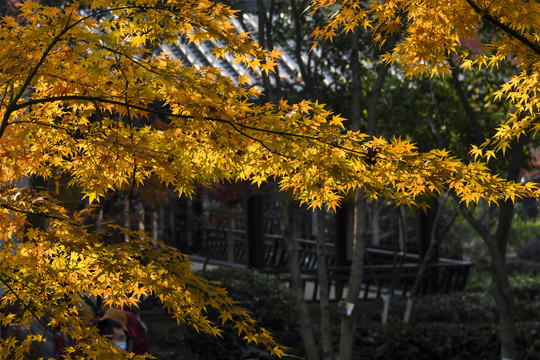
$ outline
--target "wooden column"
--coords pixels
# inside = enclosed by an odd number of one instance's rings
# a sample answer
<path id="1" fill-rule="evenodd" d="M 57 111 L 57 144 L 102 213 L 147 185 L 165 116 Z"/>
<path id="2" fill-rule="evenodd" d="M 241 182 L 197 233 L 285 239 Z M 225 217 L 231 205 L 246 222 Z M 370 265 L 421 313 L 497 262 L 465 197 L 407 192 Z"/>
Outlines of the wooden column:
<path id="1" fill-rule="evenodd" d="M 438 225 L 435 222 L 439 204 L 437 200 L 435 200 L 430 202 L 430 208 L 425 213 L 421 211 L 418 212 L 418 221 L 419 227 L 418 234 L 419 232 L 418 244 L 419 262 L 424 261 L 423 260 L 426 255 L 431 241 L 437 239 L 432 239 L 432 235 L 436 237 L 439 235 L 432 229 Z M 438 243 L 437 247 L 430 262 L 434 262 L 438 261 Z"/>
<path id="2" fill-rule="evenodd" d="M 265 268 L 264 259 L 264 200 L 262 195 L 252 195 L 247 199 L 246 220 L 246 268 Z"/>

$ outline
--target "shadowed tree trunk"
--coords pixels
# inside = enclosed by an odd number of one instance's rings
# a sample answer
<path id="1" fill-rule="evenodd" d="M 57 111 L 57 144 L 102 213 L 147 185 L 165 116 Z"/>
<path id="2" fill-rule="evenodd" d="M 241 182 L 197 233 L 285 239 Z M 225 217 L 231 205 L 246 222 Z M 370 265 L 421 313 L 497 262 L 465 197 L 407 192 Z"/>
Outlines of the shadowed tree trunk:
<path id="1" fill-rule="evenodd" d="M 344 312 L 341 317 L 339 353 L 339 360 L 351 360 L 352 356 L 353 342 L 355 334 L 356 322 L 359 312 L 359 297 L 361 289 L 364 267 L 364 260 L 366 244 L 365 243 L 366 221 L 366 203 L 362 191 L 357 191 L 354 208 L 354 224 L 352 258 L 351 268 L 348 291 L 345 300 L 346 305 L 352 304 L 353 309 L 350 315 Z"/>
<path id="2" fill-rule="evenodd" d="M 403 323 L 409 323 L 413 304 L 422 283 L 424 275 L 426 272 L 428 264 L 433 261 L 433 259 L 437 257 L 438 246 L 458 215 L 459 211 L 456 211 L 447 225 L 438 234 L 437 228 L 438 228 L 437 224 L 441 215 L 444 203 L 440 203 L 435 207 L 434 219 L 434 223 L 431 229 L 429 237 L 429 245 L 424 257 L 423 257 L 421 265 L 412 287 L 407 298 L 406 308 L 403 319 Z"/>
<path id="3" fill-rule="evenodd" d="M 499 322 L 499 334 L 501 345 L 501 358 L 505 360 L 509 359 L 512 360 L 516 358 L 515 325 L 515 320 L 514 315 L 515 305 L 505 265 L 506 253 L 507 246 L 514 213 L 514 203 L 508 200 L 499 206 L 499 212 L 497 226 L 494 233 L 491 233 L 488 227 L 479 220 L 475 218 L 469 209 L 462 207 L 462 213 L 467 220 L 475 229 L 485 242 L 488 248 L 490 255 L 490 270 L 492 281 L 491 288 L 495 301 Z M 517 180 L 518 178 L 524 156 L 524 145 L 529 140 L 522 136 L 522 141 L 513 144 L 509 162 L 509 167 L 507 175 L 508 180 Z"/>
<path id="4" fill-rule="evenodd" d="M 366 247 L 364 234 L 366 226 L 366 209 L 362 191 L 358 190 L 356 193 L 353 209 L 353 240 L 351 258 L 351 269 L 348 282 L 349 286 L 345 301 L 345 309 L 352 306 L 352 312 L 343 311 L 341 317 L 339 351 L 339 360 L 350 360 L 352 357 L 352 347 L 356 325 L 356 319 L 358 315 L 358 302 L 363 276 L 365 247 Z M 360 130 L 361 102 L 361 70 L 359 58 L 359 38 L 360 28 L 356 28 L 351 37 L 351 52 L 350 52 L 352 87 L 351 112 L 351 130 L 356 131 Z"/>
<path id="5" fill-rule="evenodd" d="M 304 290 L 301 275 L 299 260 L 299 254 L 298 245 L 293 236 L 293 231 L 289 217 L 288 210 L 288 203 L 284 193 L 278 191 L 277 184 L 274 184 L 274 195 L 276 208 L 285 246 L 287 251 L 288 257 L 287 263 L 291 278 L 291 287 L 297 308 L 298 308 L 303 343 L 307 360 L 320 360 L 318 343 L 315 339 L 312 320 L 304 296 Z"/>
<path id="6" fill-rule="evenodd" d="M 497 226 L 494 233 L 490 232 L 489 228 L 479 220 L 475 218 L 469 209 L 462 207 L 462 213 L 466 219 L 482 238 L 488 247 L 491 263 L 490 270 L 492 281 L 492 292 L 495 300 L 499 323 L 499 334 L 501 345 L 501 358 L 505 360 L 510 359 L 515 359 L 516 351 L 515 334 L 514 303 L 505 264 L 506 250 L 514 213 L 514 202 L 507 201 L 499 206 L 499 212 Z M 459 73 L 456 67 L 452 74 L 454 87 L 471 125 L 475 141 L 481 143 L 483 138 L 477 117 L 467 98 L 462 85 L 458 77 Z M 507 179 L 511 181 L 517 181 L 522 165 L 524 157 L 524 147 L 530 140 L 524 135 L 519 142 L 514 142 L 508 163 Z"/>
<path id="7" fill-rule="evenodd" d="M 317 267 L 319 283 L 319 303 L 321 314 L 321 328 L 323 359 L 328 360 L 334 360 L 335 358 L 332 340 L 332 324 L 329 311 L 330 305 L 329 299 L 330 287 L 330 282 L 328 277 L 326 246 L 327 240 L 326 231 L 328 225 L 326 219 L 326 211 L 322 209 L 317 211 Z"/>
<path id="8" fill-rule="evenodd" d="M 495 234 L 491 234 L 486 226 L 474 217 L 468 209 L 463 209 L 462 212 L 467 220 L 475 229 L 483 239 L 487 245 L 490 255 L 490 272 L 492 280 L 491 288 L 495 300 L 496 308 L 499 320 L 499 335 L 501 343 L 501 358 L 505 360 L 508 359 L 515 359 L 516 350 L 515 337 L 514 302 L 505 265 L 506 244 L 509 235 L 503 229 L 511 225 L 514 205 L 506 201 L 500 208 L 499 222 Z"/>
<path id="9" fill-rule="evenodd" d="M 364 262 L 366 243 L 365 235 L 367 227 L 367 205 L 362 190 L 358 188 L 354 205 L 353 238 L 351 270 L 348 282 L 349 286 L 345 302 L 347 306 L 352 306 L 353 310 L 350 314 L 343 313 L 341 318 L 339 352 L 339 360 L 351 360 L 357 318 L 359 313 L 359 297 L 363 278 Z M 351 130 L 360 130 L 362 85 L 361 80 L 361 68 L 359 58 L 359 40 L 360 28 L 356 28 L 351 38 L 351 53 L 350 53 L 352 85 L 351 114 Z M 373 135 L 378 116 L 377 107 L 384 82 L 389 68 L 381 63 L 378 68 L 377 78 L 370 92 L 367 118 L 368 126 L 368 135 Z"/>

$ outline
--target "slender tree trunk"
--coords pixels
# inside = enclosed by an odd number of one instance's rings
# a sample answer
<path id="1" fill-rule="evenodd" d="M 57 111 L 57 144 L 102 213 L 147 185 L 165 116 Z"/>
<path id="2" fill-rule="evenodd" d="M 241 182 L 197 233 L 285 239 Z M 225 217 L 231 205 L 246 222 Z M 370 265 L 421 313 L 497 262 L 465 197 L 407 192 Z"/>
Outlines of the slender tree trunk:
<path id="1" fill-rule="evenodd" d="M 139 231 L 144 232 L 146 231 L 145 226 L 145 209 L 140 202 L 138 202 L 137 221 L 137 227 Z"/>
<path id="2" fill-rule="evenodd" d="M 412 310 L 413 303 L 416 296 L 420 288 L 424 275 L 426 272 L 428 264 L 432 261 L 436 254 L 439 239 L 436 234 L 437 222 L 441 213 L 441 206 L 436 206 L 433 222 L 430 229 L 429 240 L 429 245 L 426 252 L 424 256 L 414 283 L 411 289 L 407 298 L 407 303 L 405 312 L 403 320 L 404 323 L 409 323 Z"/>
<path id="3" fill-rule="evenodd" d="M 463 208 L 462 212 L 467 220 L 475 229 L 480 235 L 486 243 L 491 257 L 491 265 L 490 270 L 492 278 L 492 290 L 499 319 L 499 333 L 501 344 L 501 358 L 505 360 L 509 359 L 512 360 L 516 358 L 515 328 L 514 310 L 515 305 L 505 265 L 506 251 L 508 240 L 514 213 L 514 203 L 511 201 L 507 201 L 499 206 L 499 213 L 496 231 L 492 235 L 488 228 L 473 216 L 468 210 Z M 512 151 L 509 160 L 509 167 L 507 173 L 507 180 L 515 180 L 518 178 L 524 155 L 523 149 L 525 145 L 529 140 L 527 137 L 522 137 L 520 142 L 515 142 L 512 147 Z"/>
<path id="4" fill-rule="evenodd" d="M 314 334 L 312 321 L 306 301 L 304 297 L 304 291 L 299 262 L 299 255 L 298 244 L 293 237 L 293 230 L 289 219 L 287 201 L 283 193 L 279 192 L 276 184 L 274 184 L 274 196 L 276 203 L 276 208 L 281 229 L 283 236 L 283 240 L 286 247 L 288 258 L 288 266 L 291 278 L 291 286 L 296 305 L 299 312 L 301 330 L 305 353 L 308 360 L 320 360 L 319 347 Z"/>
<path id="5" fill-rule="evenodd" d="M 351 63 L 351 74 L 352 80 L 351 85 L 352 89 L 351 92 L 351 130 L 356 131 L 360 130 L 361 106 L 362 91 L 361 74 L 361 67 L 359 57 L 359 39 L 360 27 L 357 27 L 352 34 L 351 41 L 350 61 Z"/>
<path id="6" fill-rule="evenodd" d="M 389 66 L 384 63 L 379 63 L 377 70 L 377 77 L 371 91 L 368 106 L 367 133 L 370 135 L 374 135 L 376 130 L 378 117 L 378 112 L 377 108 L 379 103 L 380 96 L 382 92 L 382 88 L 387 75 L 388 74 Z"/>
<path id="7" fill-rule="evenodd" d="M 359 312 L 359 298 L 363 277 L 365 250 L 366 246 L 365 242 L 366 222 L 366 203 L 362 191 L 358 190 L 356 196 L 354 211 L 354 224 L 353 222 L 354 231 L 352 257 L 351 270 L 349 280 L 349 287 L 345 300 L 347 305 L 352 304 L 353 310 L 349 317 L 346 313 L 342 314 L 341 320 L 339 352 L 339 360 L 351 360 L 356 323 Z"/>
<path id="8" fill-rule="evenodd" d="M 274 1 L 270 1 L 268 12 L 264 0 L 257 0 L 258 22 L 258 29 L 259 43 L 265 48 L 271 50 L 274 48 L 272 24 L 273 12 L 275 5 Z M 280 69 L 276 67 L 272 73 L 275 80 L 275 86 L 272 87 L 270 76 L 263 72 L 262 74 L 263 84 L 268 101 L 272 102 L 282 97 L 279 70 Z"/>
<path id="9" fill-rule="evenodd" d="M 308 98 L 316 97 L 317 90 L 313 85 L 313 81 L 310 70 L 308 64 L 305 64 L 303 59 L 301 55 L 303 50 L 302 51 L 302 46 L 304 38 L 304 34 L 302 31 L 302 26 L 301 22 L 302 16 L 304 9 L 299 8 L 295 0 L 290 0 L 290 2 L 293 13 L 295 28 L 295 47 L 294 52 L 295 58 L 299 67 L 300 73 L 305 85 L 304 87 Z"/>
<path id="10" fill-rule="evenodd" d="M 515 359 L 516 350 L 515 337 L 514 302 L 505 266 L 506 250 L 509 233 L 513 218 L 514 206 L 513 202 L 506 202 L 499 207 L 500 211 L 496 231 L 492 236 L 487 227 L 474 217 L 467 209 L 462 208 L 462 213 L 467 220 L 480 235 L 486 243 L 491 257 L 491 266 L 490 271 L 492 279 L 492 290 L 499 319 L 499 333 L 501 344 L 501 359 Z M 484 138 L 476 114 L 466 98 L 466 94 L 458 77 L 459 73 L 456 66 L 452 73 L 454 87 L 471 124 L 474 137 L 477 143 L 482 143 Z M 525 136 L 520 141 L 513 144 L 507 174 L 507 180 L 517 180 L 523 162 L 523 146 L 530 140 Z"/>
<path id="11" fill-rule="evenodd" d="M 492 279 L 492 292 L 495 300 L 496 308 L 499 320 L 499 334 L 501 345 L 501 358 L 505 360 L 510 359 L 515 359 L 516 350 L 515 339 L 514 301 L 505 265 L 505 254 L 506 250 L 501 248 L 498 237 L 489 233 L 489 229 L 476 219 L 475 219 L 468 209 L 462 209 L 462 212 L 467 220 L 481 236 L 487 245 L 491 260 L 490 272 Z M 507 209 L 504 214 L 499 215 L 499 221 L 511 221 L 511 219 L 504 220 L 503 217 L 508 217 L 514 210 Z M 508 207 L 513 209 L 513 204 L 507 203 L 501 206 L 501 210 Z"/>
<path id="12" fill-rule="evenodd" d="M 323 360 L 334 360 L 334 355 L 332 339 L 332 326 L 329 309 L 330 307 L 329 298 L 330 286 L 331 284 L 328 278 L 328 274 L 326 262 L 326 230 L 327 228 L 326 213 L 323 209 L 317 211 L 317 256 L 318 264 L 317 269 L 318 273 L 319 285 L 321 321 L 322 351 Z"/>
<path id="13" fill-rule="evenodd" d="M 399 246 L 399 250 L 404 253 L 408 251 L 407 247 L 406 234 L 406 217 L 405 212 L 403 207 L 401 206 L 396 210 L 397 224 L 397 229 Z"/>
<path id="14" fill-rule="evenodd" d="M 257 0 L 258 14 L 258 32 L 259 42 L 263 47 L 267 48 L 267 42 L 266 35 L 267 37 L 266 24 L 267 24 L 266 17 L 266 8 L 263 0 Z M 273 93 L 272 88 L 269 77 L 266 73 L 262 72 L 263 88 L 264 86 L 266 98 L 272 103 L 273 97 Z"/>
<path id="15" fill-rule="evenodd" d="M 491 258 L 491 264 L 492 288 L 499 320 L 499 333 L 501 344 L 501 359 L 515 359 L 516 354 L 515 331 L 515 304 L 513 298 L 512 292 L 505 266 L 505 256 L 495 238 L 491 237 L 487 242 Z M 513 203 L 506 206 L 513 208 Z"/>
<path id="16" fill-rule="evenodd" d="M 470 104 L 468 100 L 467 96 L 459 79 L 459 67 L 455 63 L 452 70 L 452 78 L 453 84 L 459 99 L 467 115 L 468 120 L 471 125 L 473 136 L 476 144 L 479 145 L 483 143 L 484 139 L 478 119 L 474 110 Z"/>
<path id="17" fill-rule="evenodd" d="M 339 351 L 339 360 L 350 360 L 352 356 L 353 343 L 356 324 L 356 318 L 358 314 L 358 302 L 362 281 L 364 265 L 365 241 L 364 234 L 367 209 L 361 191 L 356 192 L 353 210 L 353 239 L 351 259 L 351 269 L 349 277 L 347 294 L 345 298 L 345 308 L 352 307 L 352 312 L 344 311 L 341 316 Z M 362 97 L 359 54 L 359 37 L 360 29 L 358 26 L 351 35 L 351 50 L 350 55 L 352 84 L 351 105 L 351 129 L 357 132 L 360 128 L 360 122 L 361 112 L 360 101 Z"/>

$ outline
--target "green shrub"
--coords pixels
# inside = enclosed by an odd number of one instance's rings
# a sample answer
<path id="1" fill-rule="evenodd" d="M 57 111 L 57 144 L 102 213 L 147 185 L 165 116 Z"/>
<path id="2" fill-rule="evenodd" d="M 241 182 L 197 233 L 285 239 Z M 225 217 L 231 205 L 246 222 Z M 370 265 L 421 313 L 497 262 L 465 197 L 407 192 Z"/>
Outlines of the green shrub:
<path id="1" fill-rule="evenodd" d="M 518 258 L 510 258 L 507 260 L 506 267 L 507 271 L 510 276 L 527 275 L 540 275 L 540 262 Z"/>
<path id="2" fill-rule="evenodd" d="M 513 295 L 517 302 L 528 302 L 538 300 L 540 300 L 540 275 L 519 275 L 510 278 L 510 283 L 512 287 Z"/>
<path id="3" fill-rule="evenodd" d="M 495 359 L 499 357 L 500 346 L 496 312 L 493 298 L 487 291 L 465 292 L 420 297 L 415 300 L 410 325 L 401 323 L 406 300 L 402 298 L 393 298 L 391 306 L 391 316 L 387 325 L 380 324 L 380 319 L 374 321 L 368 316 L 363 316 L 360 321 L 355 346 L 355 358 L 366 360 L 392 359 L 405 360 L 409 359 L 420 360 L 437 359 L 452 360 Z M 537 318 L 540 311 L 540 301 L 538 295 L 540 291 L 540 280 L 531 276 L 513 276 L 511 280 L 514 291 L 520 298 L 516 298 L 516 336 L 517 358 L 525 360 L 540 359 L 540 322 L 531 320 Z M 378 315 L 382 306 L 382 300 L 371 300 L 362 304 L 363 308 L 370 309 Z"/>
<path id="4" fill-rule="evenodd" d="M 202 272 L 199 274 L 208 280 L 221 282 L 232 298 L 240 302 L 242 306 L 251 312 L 253 317 L 261 326 L 270 331 L 279 343 L 292 348 L 291 352 L 301 354 L 301 337 L 299 331 L 297 314 L 291 294 L 284 284 L 274 277 L 246 269 L 234 268 L 223 268 L 215 270 Z M 179 359 L 202 360 L 237 360 L 247 347 L 245 341 L 237 336 L 237 331 L 233 329 L 231 324 L 225 324 L 223 338 L 218 338 L 205 334 L 199 333 L 185 325 L 171 327 L 167 332 L 168 334 L 161 345 L 157 355 L 159 360 Z M 217 313 L 208 313 L 209 318 L 217 321 Z"/>
<path id="5" fill-rule="evenodd" d="M 362 307 L 354 353 L 355 359 L 372 360 L 384 359 L 423 360 L 439 359 L 450 360 L 497 359 L 499 352 L 499 341 L 494 300 L 489 291 L 489 275 L 484 271 L 478 274 L 478 285 L 462 292 L 419 297 L 415 299 L 410 326 L 401 323 L 406 302 L 405 298 L 395 297 L 391 302 L 388 326 L 380 324 L 383 303 L 381 299 L 369 299 L 361 302 Z M 273 277 L 243 269 L 220 269 L 202 273 L 203 277 L 215 281 L 220 281 L 234 299 L 239 300 L 243 306 L 252 312 L 254 317 L 261 325 L 270 330 L 280 343 L 294 348 L 291 353 L 302 355 L 300 331 L 293 300 L 289 291 L 283 284 Z M 531 263 L 512 259 L 508 264 L 512 275 L 510 279 L 516 301 L 516 336 L 518 359 L 529 360 L 540 359 L 540 322 L 532 321 L 540 312 L 540 277 Z M 244 341 L 236 336 L 236 332 L 229 327 L 222 340 L 198 333 L 185 326 L 176 326 L 171 328 L 155 349 L 159 360 L 191 359 L 196 360 L 236 360 L 246 348 Z M 319 304 L 313 303 L 310 307 L 314 314 L 318 313 Z M 334 342 L 338 344 L 339 325 L 334 332 Z M 339 317 L 334 306 L 332 306 L 333 319 Z"/>
<path id="6" fill-rule="evenodd" d="M 392 324 L 385 325 L 375 324 L 368 326 L 361 326 L 358 332 L 354 350 L 356 358 L 368 360 L 430 360 L 434 359 L 457 360 L 499 359 L 500 347 L 497 326 L 489 323 L 466 324 L 446 323 L 423 323 L 415 325 Z M 518 322 L 516 333 L 517 358 L 523 360 L 533 360 L 540 359 L 540 322 Z"/>
<path id="7" fill-rule="evenodd" d="M 486 292 L 459 292 L 447 294 L 433 295 L 415 298 L 411 314 L 410 323 L 413 325 L 423 323 L 437 322 L 456 323 L 496 322 L 496 313 L 494 300 L 490 294 Z M 406 298 L 396 297 L 391 302 L 388 321 L 391 323 L 401 322 L 406 308 Z M 376 310 L 369 310 L 377 316 L 372 318 L 364 317 L 361 319 L 365 323 L 373 319 L 375 323 L 380 322 L 383 304 L 381 299 Z M 375 307 L 370 305 L 370 309 Z"/>
<path id="8" fill-rule="evenodd" d="M 540 232 L 540 217 L 530 218 L 519 213 L 519 207 L 515 207 L 517 211 L 515 215 L 510 234 L 510 245 L 511 245 L 517 248 L 524 244 L 533 243 L 538 241 L 538 235 Z"/>
<path id="9" fill-rule="evenodd" d="M 540 359 L 540 323 L 537 321 L 524 321 L 516 323 L 516 346 L 518 350 L 519 354 L 516 358 L 526 360 L 535 360 Z M 536 313 L 532 319 L 536 318 L 538 313 Z"/>
<path id="10" fill-rule="evenodd" d="M 490 294 L 485 292 L 472 293 L 468 292 L 459 292 L 457 293 L 444 294 L 418 298 L 415 301 L 411 318 L 411 323 L 444 322 L 455 323 L 496 322 L 496 317 L 494 300 Z"/>
<path id="11" fill-rule="evenodd" d="M 540 242 L 538 241 L 533 241 L 525 244 L 519 247 L 517 251 L 517 256 L 522 259 L 526 260 L 530 260 L 538 262 L 540 261 Z"/>
<path id="12" fill-rule="evenodd" d="M 433 359 L 458 360 L 496 359 L 498 351 L 498 340 L 496 330 L 494 326 L 483 324 L 478 325 L 468 324 L 427 323 L 415 325 L 393 324 L 372 326 L 360 329 L 355 351 L 359 358 L 373 360 L 393 359 L 408 360 L 429 360 Z"/>

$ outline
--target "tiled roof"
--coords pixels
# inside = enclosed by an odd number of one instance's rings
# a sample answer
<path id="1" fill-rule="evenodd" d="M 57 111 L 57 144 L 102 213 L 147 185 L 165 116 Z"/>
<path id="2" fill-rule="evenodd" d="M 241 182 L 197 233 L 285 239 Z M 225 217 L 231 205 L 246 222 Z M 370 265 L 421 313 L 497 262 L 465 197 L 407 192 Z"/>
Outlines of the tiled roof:
<path id="1" fill-rule="evenodd" d="M 192 43 L 179 39 L 173 47 L 163 46 L 156 50 L 159 52 L 163 51 L 168 52 L 176 59 L 180 59 L 185 65 L 194 67 L 209 66 L 218 68 L 222 70 L 223 74 L 235 80 L 241 74 L 247 72 L 245 67 L 232 61 L 232 58 L 223 58 L 217 59 L 211 52 L 213 44 L 206 42 L 198 44 Z M 278 66 L 281 80 L 285 85 L 296 87 L 300 90 L 302 80 L 300 74 L 300 70 L 297 62 L 292 55 L 291 57 L 293 44 L 280 44 L 278 45 L 284 53 Z M 233 22 L 239 30 L 249 32 L 256 42 L 258 39 L 258 18 L 257 14 L 250 12 L 241 12 L 237 18 L 233 18 Z M 252 86 L 254 86 L 262 88 L 262 80 L 259 74 L 255 74 L 250 69 L 248 73 L 252 78 Z M 323 74 L 325 85 L 331 84 L 332 80 L 330 74 Z M 253 3 L 253 1 L 244 1 L 244 3 Z"/>

